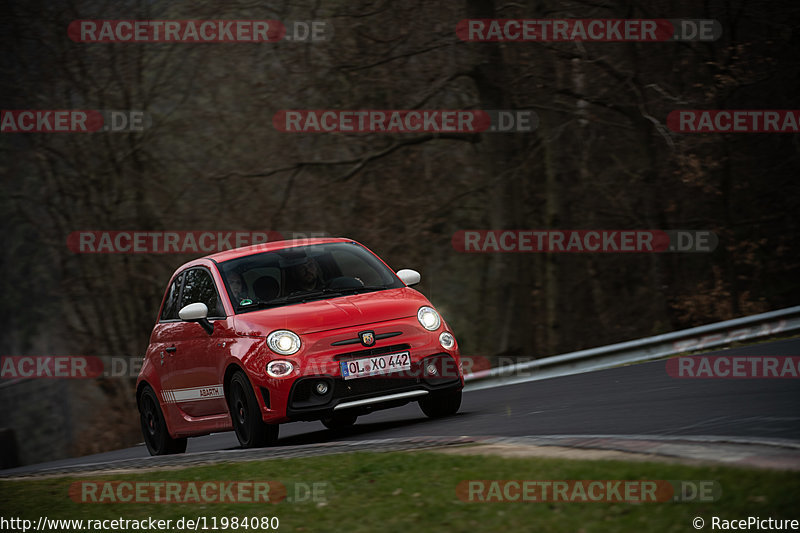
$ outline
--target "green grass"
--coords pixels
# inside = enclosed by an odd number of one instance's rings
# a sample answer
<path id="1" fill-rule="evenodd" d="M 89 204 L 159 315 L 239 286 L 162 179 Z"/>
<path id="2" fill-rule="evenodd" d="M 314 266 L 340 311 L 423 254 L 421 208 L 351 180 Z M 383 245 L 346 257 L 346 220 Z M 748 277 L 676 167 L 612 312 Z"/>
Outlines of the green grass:
<path id="1" fill-rule="evenodd" d="M 704 517 L 708 531 L 712 514 L 729 520 L 753 516 L 781 518 L 800 518 L 797 501 L 800 490 L 800 476 L 796 473 L 711 466 L 700 467 L 657 463 L 539 459 L 509 459 L 491 456 L 460 456 L 428 452 L 358 453 L 195 467 L 177 470 L 118 474 L 111 476 L 68 477 L 0 481 L 0 516 L 27 518 L 35 522 L 41 514 L 51 518 L 89 519 L 138 518 L 175 519 L 201 516 L 214 517 L 277 516 L 280 520 L 279 531 L 348 532 L 369 531 L 415 533 L 426 531 L 501 532 L 533 531 L 596 532 L 629 531 L 694 531 L 690 523 L 695 516 Z M 455 495 L 458 482 L 472 479 L 523 479 L 534 480 L 591 479 L 716 480 L 723 491 L 719 501 L 700 503 L 466 503 Z M 73 502 L 68 493 L 71 482 L 88 480 L 161 481 L 224 480 L 278 481 L 288 486 L 290 498 L 298 484 L 325 483 L 326 497 L 274 504 L 212 504 L 204 503 L 142 504 L 126 503 L 87 504 Z"/>

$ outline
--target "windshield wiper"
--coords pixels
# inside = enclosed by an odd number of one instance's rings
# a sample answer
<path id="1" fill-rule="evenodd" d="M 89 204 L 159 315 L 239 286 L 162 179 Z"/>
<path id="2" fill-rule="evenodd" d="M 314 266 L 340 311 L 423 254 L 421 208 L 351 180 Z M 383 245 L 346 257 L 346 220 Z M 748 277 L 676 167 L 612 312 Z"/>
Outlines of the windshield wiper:
<path id="1" fill-rule="evenodd" d="M 247 309 L 259 309 L 273 307 L 291 303 L 303 302 L 331 296 L 343 296 L 349 294 L 356 294 L 362 292 L 370 292 L 388 289 L 384 286 L 364 286 L 360 287 L 354 287 L 335 289 L 326 288 L 313 291 L 298 293 L 270 300 L 260 300 L 256 301 L 251 305 L 246 306 Z"/>
<path id="2" fill-rule="evenodd" d="M 348 293 L 371 292 L 375 291 L 384 290 L 388 288 L 384 286 L 363 286 L 361 287 L 350 287 L 338 289 L 332 289 L 333 292 Z"/>
<path id="3" fill-rule="evenodd" d="M 322 297 L 326 297 L 334 294 L 338 295 L 342 294 L 340 290 L 328 289 L 323 289 L 315 291 L 303 292 L 292 294 L 282 297 L 264 301 L 265 300 L 259 300 L 254 303 L 254 307 L 260 308 L 277 306 L 289 303 L 303 302 L 307 300 L 317 299 Z"/>

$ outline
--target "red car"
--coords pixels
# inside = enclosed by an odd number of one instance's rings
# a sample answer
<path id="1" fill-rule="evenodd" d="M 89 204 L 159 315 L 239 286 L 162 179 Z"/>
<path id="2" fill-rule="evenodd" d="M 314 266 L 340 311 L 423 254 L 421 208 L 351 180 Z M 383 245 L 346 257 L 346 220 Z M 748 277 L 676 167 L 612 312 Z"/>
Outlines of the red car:
<path id="1" fill-rule="evenodd" d="M 186 263 L 174 273 L 167 288 L 138 380 L 136 396 L 145 443 L 153 455 L 185 452 L 188 437 L 234 429 L 242 447 L 260 447 L 277 441 L 279 424 L 295 421 L 320 420 L 331 430 L 350 426 L 363 414 L 416 401 L 429 418 L 455 414 L 460 407 L 463 378 L 458 347 L 449 327 L 424 296 L 410 287 L 420 281 L 420 275 L 411 269 L 395 272 L 364 246 L 349 239 L 326 238 L 263 244 L 222 252 Z"/>

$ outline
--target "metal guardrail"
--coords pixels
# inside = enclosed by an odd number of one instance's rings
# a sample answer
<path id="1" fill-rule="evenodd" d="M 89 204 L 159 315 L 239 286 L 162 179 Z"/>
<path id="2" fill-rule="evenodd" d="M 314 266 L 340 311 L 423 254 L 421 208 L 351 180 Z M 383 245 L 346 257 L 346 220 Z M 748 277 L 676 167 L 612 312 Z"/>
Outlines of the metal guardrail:
<path id="1" fill-rule="evenodd" d="M 627 363 L 641 362 L 698 350 L 730 345 L 734 342 L 772 336 L 779 333 L 800 330 L 800 306 L 788 308 L 672 332 L 651 337 L 557 355 L 510 365 L 506 365 L 476 372 L 466 375 L 467 390 L 476 390 L 604 369 Z"/>

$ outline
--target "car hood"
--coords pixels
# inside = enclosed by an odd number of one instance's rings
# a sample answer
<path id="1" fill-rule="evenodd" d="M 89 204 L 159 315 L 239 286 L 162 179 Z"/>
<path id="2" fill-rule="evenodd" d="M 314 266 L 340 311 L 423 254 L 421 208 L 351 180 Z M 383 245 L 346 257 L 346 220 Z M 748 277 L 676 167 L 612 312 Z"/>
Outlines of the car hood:
<path id="1" fill-rule="evenodd" d="M 343 328 L 360 326 L 385 321 L 408 317 L 415 317 L 419 308 L 424 305 L 431 305 L 425 297 L 415 290 L 405 287 L 374 292 L 294 304 L 235 315 L 235 326 L 238 334 L 249 336 L 266 336 L 273 331 L 280 329 L 288 329 L 300 335 Z"/>

